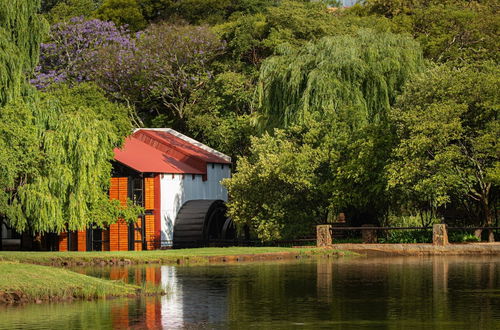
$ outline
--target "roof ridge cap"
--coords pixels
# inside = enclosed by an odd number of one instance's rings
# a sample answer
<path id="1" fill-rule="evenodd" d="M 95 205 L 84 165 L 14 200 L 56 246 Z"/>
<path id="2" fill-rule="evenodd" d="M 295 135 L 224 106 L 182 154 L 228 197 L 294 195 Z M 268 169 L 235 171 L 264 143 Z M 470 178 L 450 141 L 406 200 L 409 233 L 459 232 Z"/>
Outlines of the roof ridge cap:
<path id="1" fill-rule="evenodd" d="M 134 130 L 134 133 L 141 130 L 148 131 L 158 131 L 168 133 L 185 141 L 194 145 L 199 148 L 212 154 L 228 162 L 231 162 L 231 157 L 208 146 L 200 142 L 181 133 L 173 129 L 169 128 L 139 128 Z"/>

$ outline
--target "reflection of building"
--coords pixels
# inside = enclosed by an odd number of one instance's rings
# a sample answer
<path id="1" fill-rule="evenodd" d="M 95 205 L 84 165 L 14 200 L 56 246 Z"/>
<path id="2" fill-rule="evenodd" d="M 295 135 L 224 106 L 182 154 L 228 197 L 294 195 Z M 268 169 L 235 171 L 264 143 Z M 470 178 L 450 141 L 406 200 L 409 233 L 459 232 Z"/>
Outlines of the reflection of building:
<path id="1" fill-rule="evenodd" d="M 182 246 L 206 244 L 210 239 L 230 238 L 235 232 L 231 221 L 225 217 L 224 201 L 227 201 L 227 191 L 221 184 L 221 180 L 231 176 L 231 159 L 227 156 L 171 129 L 137 129 L 126 141 L 122 149 L 115 149 L 115 160 L 109 196 L 126 206 L 128 199 L 144 207 L 146 211 L 135 224 L 127 224 L 123 220 L 111 225 L 106 230 L 96 229 L 60 235 L 59 250 L 63 251 L 70 250 L 86 251 L 93 250 L 116 251 L 151 249 L 175 245 Z"/>
<path id="2" fill-rule="evenodd" d="M 211 325 L 224 322 L 227 316 L 227 298 L 228 294 L 226 286 L 219 286 L 212 281 L 207 280 L 207 277 L 199 273 L 194 274 L 188 273 L 183 276 L 178 273 L 178 268 L 174 266 L 162 266 L 161 270 L 162 284 L 169 290 L 170 294 L 162 298 L 162 326 L 166 329 L 179 328 L 193 326 L 199 326 L 207 323 Z"/>

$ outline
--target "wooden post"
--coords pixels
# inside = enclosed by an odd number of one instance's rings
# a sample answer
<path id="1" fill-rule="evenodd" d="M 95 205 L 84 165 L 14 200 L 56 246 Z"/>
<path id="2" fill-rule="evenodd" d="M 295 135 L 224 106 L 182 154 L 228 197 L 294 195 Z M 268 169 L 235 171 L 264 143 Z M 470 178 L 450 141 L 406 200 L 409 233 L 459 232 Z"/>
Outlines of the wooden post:
<path id="1" fill-rule="evenodd" d="M 3 249 L 3 219 L 0 218 L 0 251 L 4 250 Z"/>
<path id="2" fill-rule="evenodd" d="M 450 244 L 448 242 L 447 228 L 446 224 L 434 224 L 433 227 L 433 244 L 436 245 L 442 246 Z"/>
<path id="3" fill-rule="evenodd" d="M 362 239 L 363 243 L 377 243 L 377 230 L 369 229 L 361 229 L 362 233 Z M 375 225 L 368 224 L 365 224 L 360 227 L 372 227 Z"/>
<path id="4" fill-rule="evenodd" d="M 320 225 L 316 226 L 317 230 L 317 247 L 324 247 L 332 245 L 333 241 L 332 236 L 332 226 L 330 225 Z"/>

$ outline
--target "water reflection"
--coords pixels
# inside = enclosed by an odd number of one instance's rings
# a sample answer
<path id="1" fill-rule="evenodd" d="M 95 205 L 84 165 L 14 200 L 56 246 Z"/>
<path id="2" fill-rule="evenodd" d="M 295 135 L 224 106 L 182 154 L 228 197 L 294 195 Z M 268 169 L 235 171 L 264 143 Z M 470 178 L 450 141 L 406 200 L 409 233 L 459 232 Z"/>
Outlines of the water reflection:
<path id="1" fill-rule="evenodd" d="M 315 261 L 264 263 L 215 266 L 171 266 L 80 268 L 75 270 L 91 275 L 140 284 L 147 283 L 165 286 L 170 292 L 169 296 L 64 304 L 36 305 L 0 308 L 0 329 L 58 328 L 85 329 L 108 328 L 163 329 L 188 328 L 246 328 L 250 326 L 264 328 L 287 328 L 295 326 L 310 328 L 365 328 L 369 329 L 432 328 L 446 329 L 469 328 L 493 329 L 500 328 L 500 257 L 469 258 L 457 257 L 413 257 L 389 258 L 324 259 Z"/>

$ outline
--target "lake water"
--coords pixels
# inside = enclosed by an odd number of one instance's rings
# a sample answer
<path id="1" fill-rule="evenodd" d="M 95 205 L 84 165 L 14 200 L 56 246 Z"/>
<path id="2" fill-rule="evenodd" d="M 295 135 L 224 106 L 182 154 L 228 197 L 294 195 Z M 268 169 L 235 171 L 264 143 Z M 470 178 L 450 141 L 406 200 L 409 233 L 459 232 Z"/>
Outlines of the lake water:
<path id="1" fill-rule="evenodd" d="M 151 266 L 80 268 L 74 270 L 91 275 L 124 280 L 130 283 L 150 282 L 167 286 L 171 292 L 168 296 L 91 302 L 82 302 L 0 307 L 0 329 L 90 329 L 125 328 L 140 329 L 153 328 L 176 329 L 301 329 L 500 329 L 500 256 L 493 257 L 412 257 L 324 259 L 282 262 L 199 266 Z"/>

